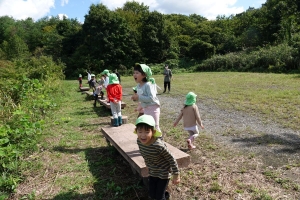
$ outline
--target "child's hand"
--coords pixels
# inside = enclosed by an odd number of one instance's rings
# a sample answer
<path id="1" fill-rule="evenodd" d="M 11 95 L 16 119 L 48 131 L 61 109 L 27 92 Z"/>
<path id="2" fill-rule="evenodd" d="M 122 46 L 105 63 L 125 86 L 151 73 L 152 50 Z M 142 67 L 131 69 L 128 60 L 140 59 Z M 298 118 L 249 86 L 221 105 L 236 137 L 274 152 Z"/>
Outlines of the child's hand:
<path id="1" fill-rule="evenodd" d="M 203 129 L 204 129 L 204 127 L 201 121 L 200 127 Z"/>
<path id="2" fill-rule="evenodd" d="M 133 101 L 137 101 L 139 98 L 140 97 L 136 94 L 133 94 L 131 98 Z"/>
<path id="3" fill-rule="evenodd" d="M 173 184 L 179 184 L 180 182 L 180 176 L 178 175 L 174 175 L 172 181 Z"/>

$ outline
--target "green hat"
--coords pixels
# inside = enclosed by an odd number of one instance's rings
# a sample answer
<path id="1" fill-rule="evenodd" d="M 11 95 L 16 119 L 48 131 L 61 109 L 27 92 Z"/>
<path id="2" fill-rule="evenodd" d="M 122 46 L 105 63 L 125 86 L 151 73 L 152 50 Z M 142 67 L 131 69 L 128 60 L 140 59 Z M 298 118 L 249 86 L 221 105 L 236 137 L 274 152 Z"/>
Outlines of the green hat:
<path id="1" fill-rule="evenodd" d="M 156 84 L 155 79 L 153 78 L 149 78 L 149 80 L 152 84 Z"/>
<path id="2" fill-rule="evenodd" d="M 146 75 L 148 80 L 149 80 L 150 76 L 152 76 L 152 72 L 150 68 L 150 67 L 144 64 L 139 64 L 141 67 L 143 71 Z"/>
<path id="3" fill-rule="evenodd" d="M 137 86 L 131 88 L 135 91 L 137 91 Z"/>
<path id="4" fill-rule="evenodd" d="M 80 75 L 79 73 L 79 77 L 82 77 L 81 73 Z"/>
<path id="5" fill-rule="evenodd" d="M 110 75 L 109 70 L 106 69 L 100 74 L 109 76 Z"/>
<path id="6" fill-rule="evenodd" d="M 196 99 L 197 95 L 195 93 L 191 92 L 189 92 L 186 96 L 185 105 L 193 105 L 196 101 Z"/>
<path id="7" fill-rule="evenodd" d="M 111 73 L 110 75 L 109 73 L 109 84 L 119 84 L 119 81 L 117 75 L 115 73 Z"/>
<path id="8" fill-rule="evenodd" d="M 91 74 L 91 77 L 95 77 L 95 74 Z"/>
<path id="9" fill-rule="evenodd" d="M 137 119 L 135 125 L 142 123 L 148 124 L 150 126 L 154 127 L 155 132 L 156 131 L 154 135 L 152 136 L 156 137 L 160 137 L 162 135 L 160 131 L 159 133 L 159 131 L 155 129 L 155 121 L 154 119 L 151 115 L 147 115 L 145 114 L 143 115 L 138 118 Z M 134 133 L 136 134 L 136 130 Z"/>

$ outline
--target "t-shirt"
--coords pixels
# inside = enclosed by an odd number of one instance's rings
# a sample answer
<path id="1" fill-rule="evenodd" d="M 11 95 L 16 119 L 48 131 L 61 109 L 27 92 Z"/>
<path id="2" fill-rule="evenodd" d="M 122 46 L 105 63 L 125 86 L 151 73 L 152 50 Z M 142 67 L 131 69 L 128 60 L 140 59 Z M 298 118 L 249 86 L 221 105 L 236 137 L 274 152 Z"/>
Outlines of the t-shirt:
<path id="1" fill-rule="evenodd" d="M 177 162 L 173 156 L 167 148 L 165 144 L 161 139 L 162 138 L 157 138 L 155 142 L 149 145 L 143 145 L 138 139 L 137 142 L 141 155 L 142 155 L 145 161 L 146 166 L 148 167 L 149 173 L 150 176 L 157 177 L 163 179 L 169 179 L 173 173 L 175 175 L 179 174 L 179 170 Z"/>

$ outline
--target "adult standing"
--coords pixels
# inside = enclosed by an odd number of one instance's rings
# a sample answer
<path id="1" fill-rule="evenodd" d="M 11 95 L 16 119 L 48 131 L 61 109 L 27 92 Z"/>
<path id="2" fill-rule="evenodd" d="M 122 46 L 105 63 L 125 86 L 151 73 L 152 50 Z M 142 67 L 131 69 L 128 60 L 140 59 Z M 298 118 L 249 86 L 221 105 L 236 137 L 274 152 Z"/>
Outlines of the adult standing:
<path id="1" fill-rule="evenodd" d="M 170 92 L 171 84 L 170 85 L 172 77 L 172 72 L 168 67 L 168 65 L 165 65 L 165 68 L 163 73 L 164 77 L 164 89 L 163 93 L 165 93 L 168 86 L 168 92 Z"/>

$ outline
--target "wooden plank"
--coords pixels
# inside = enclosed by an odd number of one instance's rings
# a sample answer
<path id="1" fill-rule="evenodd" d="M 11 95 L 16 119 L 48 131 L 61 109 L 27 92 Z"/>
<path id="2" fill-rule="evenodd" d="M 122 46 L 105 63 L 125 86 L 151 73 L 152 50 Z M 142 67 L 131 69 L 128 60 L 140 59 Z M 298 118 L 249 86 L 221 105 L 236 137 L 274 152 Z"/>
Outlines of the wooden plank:
<path id="1" fill-rule="evenodd" d="M 118 127 L 103 127 L 101 130 L 103 134 L 106 138 L 120 153 L 138 173 L 143 177 L 148 177 L 148 170 L 144 162 L 144 160 L 139 151 L 138 146 L 136 142 L 137 138 L 137 135 L 133 133 L 136 125 L 130 124 L 125 124 Z M 174 157 L 177 161 L 178 165 L 180 168 L 189 166 L 190 160 L 190 155 L 165 142 L 168 148 Z"/>
<path id="2" fill-rule="evenodd" d="M 91 89 L 88 87 L 80 87 L 80 90 L 83 91 L 89 91 Z"/>
<path id="3" fill-rule="evenodd" d="M 89 91 L 83 91 L 82 93 L 86 94 L 88 96 L 93 96 L 93 92 Z"/>
<path id="4" fill-rule="evenodd" d="M 108 103 L 106 99 L 99 99 L 98 97 L 98 102 L 102 105 L 106 107 L 108 109 L 110 109 L 110 103 Z M 121 102 L 121 107 L 123 110 L 126 106 L 126 103 L 125 102 Z"/>

